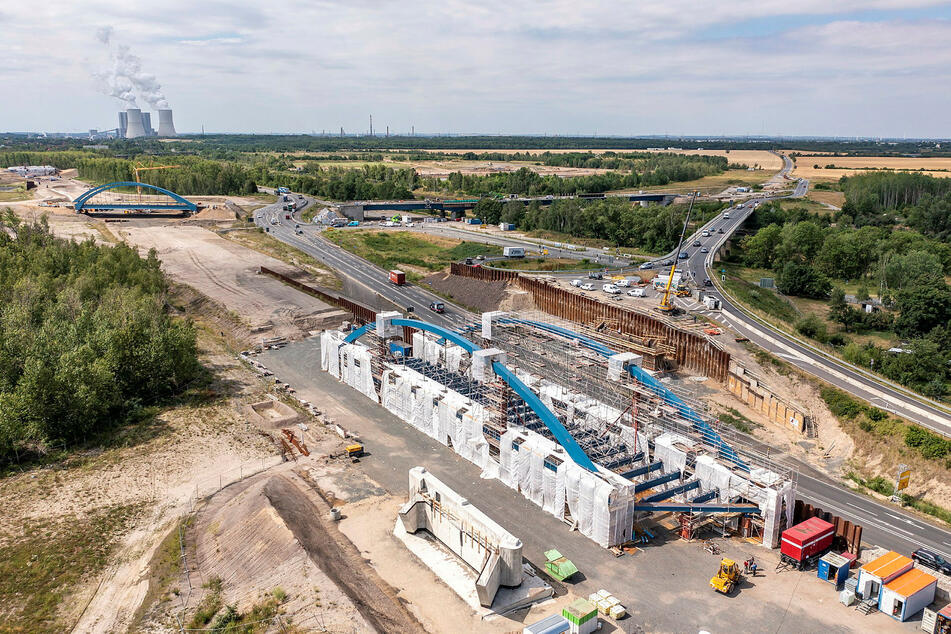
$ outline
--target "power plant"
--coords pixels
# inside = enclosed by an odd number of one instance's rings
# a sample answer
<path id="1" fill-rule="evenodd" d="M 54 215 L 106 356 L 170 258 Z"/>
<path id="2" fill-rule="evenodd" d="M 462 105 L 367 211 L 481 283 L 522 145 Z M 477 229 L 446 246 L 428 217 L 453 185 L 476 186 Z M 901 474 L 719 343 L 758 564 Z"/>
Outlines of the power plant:
<path id="1" fill-rule="evenodd" d="M 118 116 L 119 124 L 115 135 L 120 138 L 136 138 L 146 136 L 170 137 L 177 136 L 174 126 L 172 109 L 162 109 L 158 110 L 159 127 L 157 132 L 152 128 L 151 119 L 151 113 L 145 112 L 137 108 L 130 108 L 124 111 L 119 111 Z"/>

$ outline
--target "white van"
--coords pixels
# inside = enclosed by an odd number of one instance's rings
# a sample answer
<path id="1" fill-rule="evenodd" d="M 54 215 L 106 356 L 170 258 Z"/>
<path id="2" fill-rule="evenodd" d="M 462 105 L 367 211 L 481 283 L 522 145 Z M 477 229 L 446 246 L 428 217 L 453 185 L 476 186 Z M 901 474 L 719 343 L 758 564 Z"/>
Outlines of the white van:
<path id="1" fill-rule="evenodd" d="M 615 281 L 615 285 L 619 287 L 630 287 L 631 283 L 629 279 L 625 278 Z"/>
<path id="2" fill-rule="evenodd" d="M 610 294 L 620 294 L 621 292 L 619 288 L 613 284 L 604 284 L 602 288 L 603 292 Z"/>
<path id="3" fill-rule="evenodd" d="M 626 295 L 633 297 L 646 297 L 646 293 L 644 288 L 637 287 L 639 288 L 634 288 L 628 291 Z"/>

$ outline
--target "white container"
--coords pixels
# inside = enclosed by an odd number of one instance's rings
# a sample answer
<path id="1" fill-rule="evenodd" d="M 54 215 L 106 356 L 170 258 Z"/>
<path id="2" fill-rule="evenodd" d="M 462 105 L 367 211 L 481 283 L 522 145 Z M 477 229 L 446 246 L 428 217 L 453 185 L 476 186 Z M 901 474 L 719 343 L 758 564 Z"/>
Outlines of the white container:
<path id="1" fill-rule="evenodd" d="M 855 592 L 851 590 L 842 590 L 839 594 L 839 599 L 842 604 L 847 606 L 851 606 L 855 601 Z"/>
<path id="2" fill-rule="evenodd" d="M 626 614 L 625 608 L 619 604 L 615 604 L 609 611 L 608 616 L 613 619 L 616 620 L 622 619 Z"/>

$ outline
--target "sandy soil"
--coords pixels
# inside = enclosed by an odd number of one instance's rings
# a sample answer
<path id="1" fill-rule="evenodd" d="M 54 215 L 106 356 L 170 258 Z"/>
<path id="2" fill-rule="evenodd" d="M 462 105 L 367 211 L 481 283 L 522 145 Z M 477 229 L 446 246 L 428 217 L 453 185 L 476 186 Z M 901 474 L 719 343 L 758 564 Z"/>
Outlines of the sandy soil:
<path id="1" fill-rule="evenodd" d="M 276 510 L 268 496 L 273 494 L 278 485 L 289 502 L 296 502 L 298 511 L 303 508 L 314 510 L 303 489 L 287 482 L 300 483 L 300 478 L 288 469 L 294 462 L 230 486 L 214 496 L 200 512 L 195 523 L 186 533 L 186 540 L 195 551 L 191 578 L 192 592 L 185 615 L 189 618 L 208 590 L 200 588 L 212 577 L 222 579 L 222 604 L 236 606 L 239 611 L 246 611 L 278 587 L 287 594 L 281 609 L 300 627 L 316 630 L 324 628 L 329 631 L 367 631 L 374 629 L 340 587 L 322 568 L 327 562 L 311 558 L 298 533 L 299 521 L 288 522 L 284 511 Z M 168 622 L 168 615 L 160 612 L 151 617 L 154 623 Z"/>
<path id="2" fill-rule="evenodd" d="M 241 246 L 199 226 L 180 224 L 148 225 L 118 224 L 117 235 L 144 251 L 155 247 L 166 271 L 178 281 L 189 285 L 235 312 L 253 329 L 268 329 L 269 336 L 297 336 L 321 326 L 337 325 L 342 317 L 341 312 L 311 296 L 289 287 L 277 280 L 257 273 L 260 266 L 281 270 L 289 268 L 283 262 Z"/>
<path id="3" fill-rule="evenodd" d="M 0 480 L 0 497 L 4 502 L 0 525 L 4 529 L 32 518 L 75 515 L 83 517 L 97 509 L 140 503 L 146 508 L 123 539 L 116 556 L 104 573 L 70 595 L 63 608 L 62 623 L 74 623 L 79 619 L 74 632 L 114 632 L 126 629 L 148 586 L 147 571 L 156 547 L 176 520 L 191 509 L 196 486 L 217 487 L 274 461 L 275 449 L 244 422 L 237 408 L 230 399 L 205 405 L 169 409 L 150 422 L 129 430 L 129 437 L 115 449 L 95 450 L 71 458 L 67 465 L 55 465 Z M 203 355 L 203 363 L 216 371 L 214 389 L 230 391 L 235 401 L 259 400 L 264 385 L 232 357 L 215 347 Z"/>

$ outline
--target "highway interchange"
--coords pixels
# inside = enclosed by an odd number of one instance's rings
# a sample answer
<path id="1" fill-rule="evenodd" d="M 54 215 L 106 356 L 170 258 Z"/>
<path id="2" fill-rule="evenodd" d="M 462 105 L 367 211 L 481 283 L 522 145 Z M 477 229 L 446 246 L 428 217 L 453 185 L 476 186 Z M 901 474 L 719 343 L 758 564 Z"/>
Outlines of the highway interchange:
<path id="1" fill-rule="evenodd" d="M 393 285 L 388 278 L 388 272 L 324 239 L 320 234 L 322 228 L 300 221 L 300 211 L 316 200 L 302 197 L 299 208 L 288 219 L 279 202 L 254 211 L 254 222 L 276 238 L 327 264 L 339 274 L 365 286 L 407 312 L 410 307 L 422 318 L 440 326 L 459 329 L 478 320 L 478 316 L 454 305 L 448 306 L 444 315 L 428 311 L 429 303 L 443 299 L 416 285 Z M 951 533 L 904 511 L 830 482 L 826 476 L 802 461 L 776 456 L 777 460 L 798 469 L 798 498 L 864 526 L 863 541 L 907 553 L 923 545 L 951 559 Z M 715 288 L 706 291 L 722 301 L 721 321 L 756 344 L 825 381 L 883 408 L 932 428 L 931 420 L 945 418 L 930 406 L 902 392 L 887 387 L 767 326 L 738 307 Z M 719 215 L 700 228 L 684 243 L 690 245 L 698 238 L 710 246 L 710 253 L 704 255 L 698 248 L 687 247 L 689 258 L 679 261 L 690 277 L 702 283 L 717 250 L 754 210 L 757 203 L 773 199 L 766 197 L 744 203 L 741 208 L 731 210 L 730 219 Z M 504 237 L 489 237 L 440 223 L 433 225 L 465 238 L 509 246 L 539 246 Z M 790 197 L 805 195 L 809 182 L 799 180 Z M 783 175 L 791 170 L 792 162 L 784 156 Z M 564 251 L 563 257 L 579 257 L 578 251 Z M 674 256 L 673 252 L 653 261 L 659 263 Z M 699 233 L 705 229 L 711 232 L 711 238 L 702 238 Z M 879 394 L 888 395 L 887 404 Z"/>

